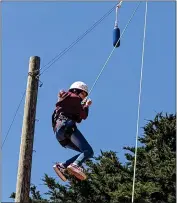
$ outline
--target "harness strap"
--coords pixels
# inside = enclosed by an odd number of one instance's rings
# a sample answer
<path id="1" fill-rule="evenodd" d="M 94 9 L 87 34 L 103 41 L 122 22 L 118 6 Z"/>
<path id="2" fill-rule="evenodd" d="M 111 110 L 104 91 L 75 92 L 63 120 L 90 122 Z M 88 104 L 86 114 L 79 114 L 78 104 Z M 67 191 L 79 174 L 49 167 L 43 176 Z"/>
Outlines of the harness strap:
<path id="1" fill-rule="evenodd" d="M 60 121 L 64 120 L 66 120 L 70 119 L 61 113 L 59 115 L 56 110 L 55 110 L 52 116 L 52 123 L 53 131 L 56 132 L 57 124 L 57 120 L 62 120 Z"/>
<path id="2" fill-rule="evenodd" d="M 118 10 L 121 6 L 122 2 L 121 0 L 117 6 L 116 5 L 116 10 L 115 23 L 115 27 L 118 27 Z"/>

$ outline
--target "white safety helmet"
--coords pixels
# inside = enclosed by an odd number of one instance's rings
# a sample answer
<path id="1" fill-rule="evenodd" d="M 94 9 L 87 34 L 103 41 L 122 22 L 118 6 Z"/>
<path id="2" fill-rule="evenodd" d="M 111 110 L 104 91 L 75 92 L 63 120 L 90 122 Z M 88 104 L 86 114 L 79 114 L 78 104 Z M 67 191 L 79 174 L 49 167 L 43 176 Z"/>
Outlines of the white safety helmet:
<path id="1" fill-rule="evenodd" d="M 77 89 L 82 90 L 86 92 L 88 95 L 88 87 L 87 86 L 84 82 L 78 81 L 76 82 L 75 82 L 71 85 L 69 89 L 71 90 L 72 89 Z"/>

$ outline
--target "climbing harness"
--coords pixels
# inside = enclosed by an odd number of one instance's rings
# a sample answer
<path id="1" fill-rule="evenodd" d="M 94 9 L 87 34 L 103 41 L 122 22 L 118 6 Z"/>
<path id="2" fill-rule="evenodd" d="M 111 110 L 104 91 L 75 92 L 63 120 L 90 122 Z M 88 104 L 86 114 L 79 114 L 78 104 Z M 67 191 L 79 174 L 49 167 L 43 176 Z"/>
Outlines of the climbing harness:
<path id="1" fill-rule="evenodd" d="M 63 140 L 59 140 L 59 143 L 64 147 L 66 147 L 69 142 L 71 146 L 77 150 L 79 149 L 74 145 L 75 144 L 70 143 L 70 137 L 73 132 L 74 132 L 77 127 L 76 128 L 75 121 L 74 123 L 71 116 L 66 116 L 62 113 L 60 113 L 58 114 L 56 110 L 55 110 L 52 116 L 52 125 L 54 133 L 56 133 L 58 127 L 60 126 L 64 132 L 64 135 Z"/>
<path id="2" fill-rule="evenodd" d="M 121 6 L 122 2 L 121 0 L 120 2 L 116 7 L 116 14 L 115 23 L 113 31 L 113 46 L 117 48 L 118 47 L 120 46 L 120 39 L 119 41 L 120 35 L 120 30 L 118 26 L 118 10 Z"/>
<path id="3" fill-rule="evenodd" d="M 144 30 L 143 42 L 142 55 L 141 68 L 140 83 L 139 96 L 138 109 L 137 123 L 136 134 L 136 140 L 135 151 L 134 168 L 133 180 L 132 193 L 132 203 L 134 202 L 135 184 L 136 170 L 137 154 L 138 142 L 139 126 L 140 109 L 141 99 L 142 82 L 143 76 L 144 59 L 144 49 L 145 45 L 146 29 L 147 13 L 147 0 L 146 3 L 145 13 Z"/>
<path id="4" fill-rule="evenodd" d="M 73 118 L 72 117 L 71 115 L 67 115 L 67 116 L 62 113 L 58 113 L 58 109 L 56 108 L 53 113 L 52 116 L 52 126 L 54 130 L 55 133 L 57 126 L 56 125 L 58 120 L 62 121 L 66 121 Z"/>

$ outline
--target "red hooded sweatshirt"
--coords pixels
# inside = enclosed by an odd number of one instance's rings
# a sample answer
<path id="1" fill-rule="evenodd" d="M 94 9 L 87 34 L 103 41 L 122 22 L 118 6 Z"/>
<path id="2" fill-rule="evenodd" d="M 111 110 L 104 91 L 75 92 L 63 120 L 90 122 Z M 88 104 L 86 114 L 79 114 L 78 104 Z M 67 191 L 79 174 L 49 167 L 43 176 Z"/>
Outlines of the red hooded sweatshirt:
<path id="1" fill-rule="evenodd" d="M 80 123 L 82 120 L 83 119 L 85 120 L 88 116 L 89 108 L 86 106 L 81 104 L 82 100 L 78 95 L 71 92 L 67 92 L 63 91 L 57 103 L 56 104 L 56 110 L 55 112 L 59 115 L 61 113 L 65 116 L 73 120 L 78 123 Z"/>

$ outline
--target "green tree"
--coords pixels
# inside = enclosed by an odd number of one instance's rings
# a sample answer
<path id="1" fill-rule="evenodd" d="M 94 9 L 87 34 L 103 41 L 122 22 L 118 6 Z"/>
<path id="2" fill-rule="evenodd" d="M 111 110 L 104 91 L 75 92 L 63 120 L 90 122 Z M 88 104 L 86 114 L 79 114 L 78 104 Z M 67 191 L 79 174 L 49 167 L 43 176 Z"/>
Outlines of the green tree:
<path id="1" fill-rule="evenodd" d="M 148 124 L 143 128 L 144 132 L 143 136 L 139 139 L 140 143 L 144 145 L 138 148 L 137 170 L 137 174 L 136 179 L 137 183 L 136 190 L 138 196 L 139 194 L 142 198 L 149 199 L 149 202 L 176 202 L 175 199 L 176 186 L 175 182 L 176 178 L 176 169 L 175 165 L 176 159 L 176 115 L 167 115 L 163 116 L 162 113 L 156 115 L 155 119 L 148 122 Z M 132 163 L 133 165 L 134 157 L 127 154 L 127 159 L 131 165 Z M 135 148 L 125 148 L 130 152 L 134 153 Z"/>
<path id="2" fill-rule="evenodd" d="M 176 203 L 176 169 L 175 165 L 176 157 L 176 115 L 171 114 L 163 116 L 161 112 L 155 116 L 154 120 L 150 120 L 143 128 L 144 133 L 139 139 L 141 146 L 138 147 L 137 154 L 136 180 L 135 185 L 135 203 Z M 59 182 L 46 174 L 44 176 L 43 181 L 48 190 L 46 193 L 49 202 L 72 203 L 124 203 L 131 202 L 133 177 L 133 173 L 135 149 L 134 147 L 123 147 L 127 151 L 125 154 L 127 160 L 125 164 L 121 164 L 116 154 L 117 153 L 112 151 L 106 152 L 101 151 L 100 155 L 86 162 L 86 171 L 88 179 L 84 181 L 80 181 L 66 173 L 69 181 L 68 185 L 59 184 Z M 35 186 L 31 186 L 31 201 L 47 201 L 47 200 L 41 197 L 40 193 Z M 14 192 L 12 197 L 15 197 Z"/>

